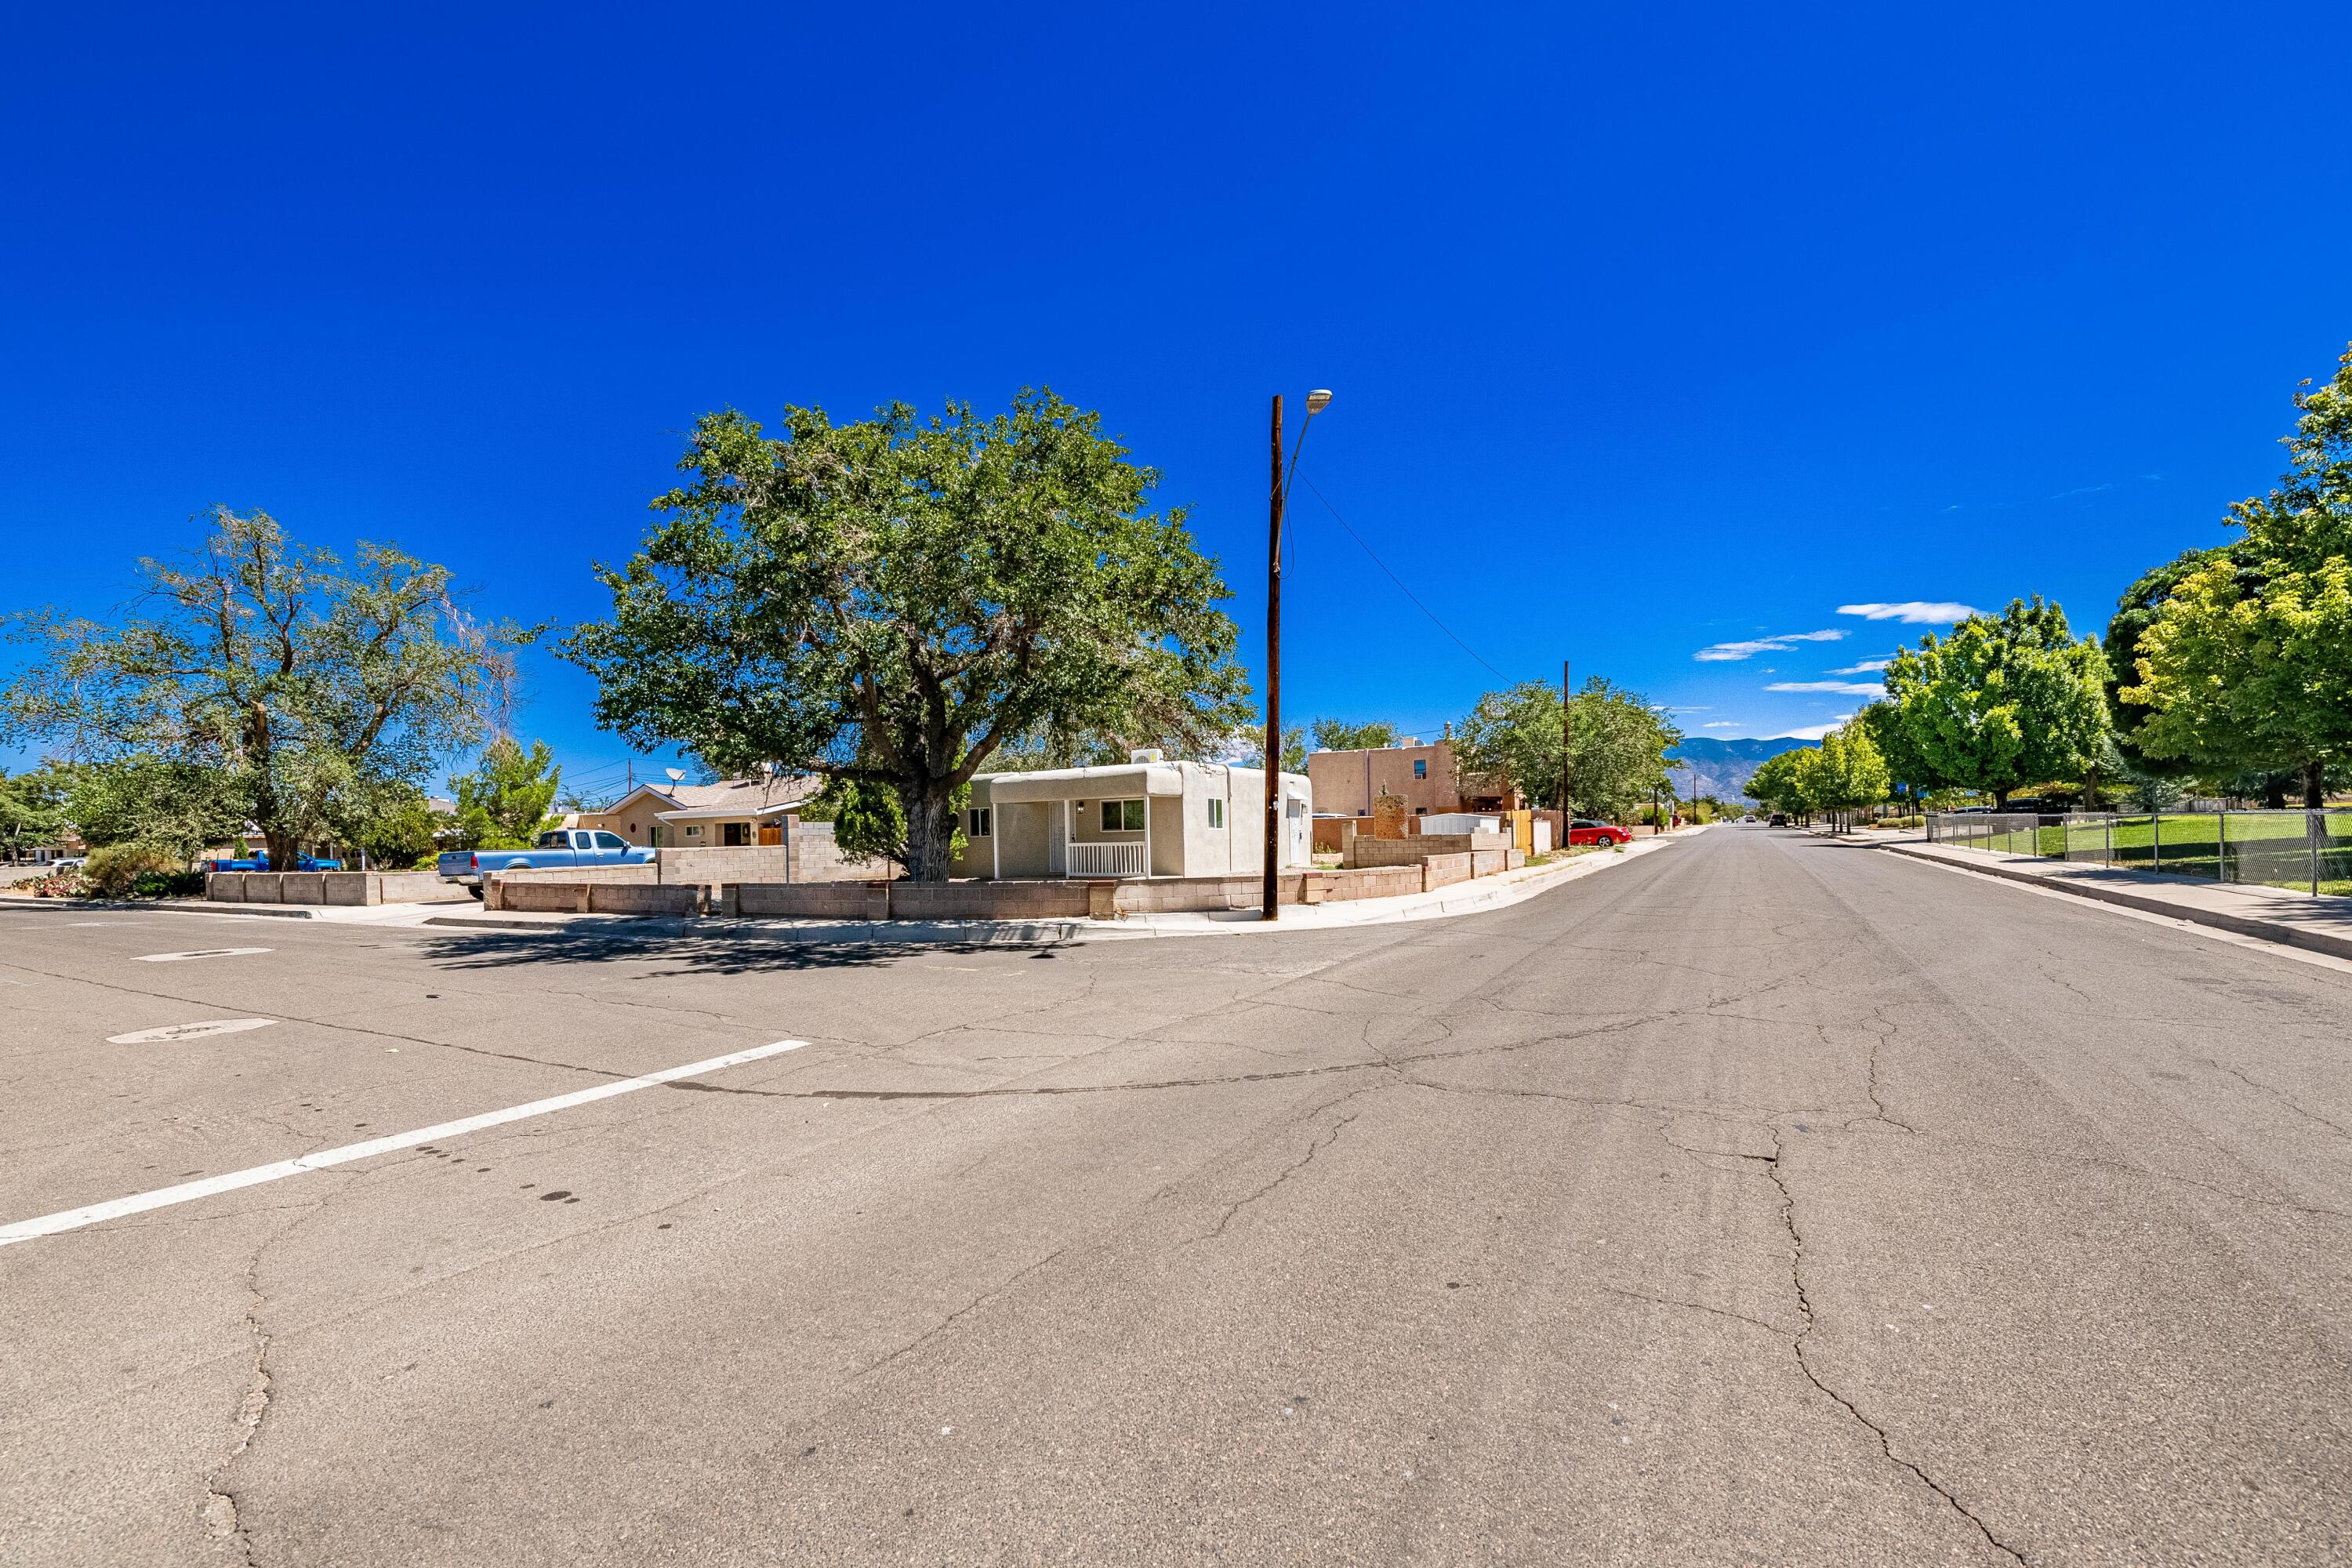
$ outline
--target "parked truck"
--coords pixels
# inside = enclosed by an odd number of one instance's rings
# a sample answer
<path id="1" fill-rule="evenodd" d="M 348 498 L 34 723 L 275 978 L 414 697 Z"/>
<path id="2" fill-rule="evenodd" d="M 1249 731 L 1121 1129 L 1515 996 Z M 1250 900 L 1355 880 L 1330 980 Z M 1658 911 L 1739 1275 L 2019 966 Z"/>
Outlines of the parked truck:
<path id="1" fill-rule="evenodd" d="M 492 873 L 530 868 L 559 868 L 654 863 L 657 851 L 648 847 L 632 845 L 616 834 L 603 830 L 554 829 L 542 832 L 531 847 L 520 849 L 454 851 L 439 855 L 436 866 L 442 879 L 467 886 L 478 899 L 482 896 L 482 879 Z"/>

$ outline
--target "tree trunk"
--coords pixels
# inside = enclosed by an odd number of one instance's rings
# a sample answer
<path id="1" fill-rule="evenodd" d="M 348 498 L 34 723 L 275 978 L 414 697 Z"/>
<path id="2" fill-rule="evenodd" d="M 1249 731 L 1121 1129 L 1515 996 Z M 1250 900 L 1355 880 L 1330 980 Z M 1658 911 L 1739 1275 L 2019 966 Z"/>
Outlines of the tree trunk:
<path id="1" fill-rule="evenodd" d="M 2264 807 L 2271 809 L 2282 809 L 2285 806 L 2286 773 L 2273 772 L 2264 774 Z"/>
<path id="2" fill-rule="evenodd" d="M 910 879 L 920 882 L 944 882 L 950 878 L 956 817 L 943 780 L 936 791 L 907 802 L 907 833 L 906 861 Z"/>
<path id="3" fill-rule="evenodd" d="M 2006 812 L 2009 791 L 2005 788 L 1994 790 L 1996 806 L 1997 810 Z"/>
<path id="4" fill-rule="evenodd" d="M 2324 764 L 2317 761 L 2305 761 L 2302 766 L 2304 799 L 2304 805 L 2306 810 L 2319 810 L 2325 807 Z"/>
<path id="5" fill-rule="evenodd" d="M 266 826 L 264 835 L 269 869 L 273 871 L 285 871 L 297 869 L 299 858 L 299 841 L 273 826 Z"/>

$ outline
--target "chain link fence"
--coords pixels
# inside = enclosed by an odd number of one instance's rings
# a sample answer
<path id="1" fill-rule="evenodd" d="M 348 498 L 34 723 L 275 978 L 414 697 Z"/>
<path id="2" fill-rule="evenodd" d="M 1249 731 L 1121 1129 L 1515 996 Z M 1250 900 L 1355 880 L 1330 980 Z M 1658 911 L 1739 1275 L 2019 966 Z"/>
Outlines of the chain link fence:
<path id="1" fill-rule="evenodd" d="M 2061 815 L 1969 812 L 1929 814 L 1927 826 L 1929 841 L 1964 848 L 2029 856 L 2221 882 L 2296 889 L 2316 894 L 2352 895 L 2352 808 L 2321 810 L 2229 810 L 2146 814 L 2074 813 Z"/>

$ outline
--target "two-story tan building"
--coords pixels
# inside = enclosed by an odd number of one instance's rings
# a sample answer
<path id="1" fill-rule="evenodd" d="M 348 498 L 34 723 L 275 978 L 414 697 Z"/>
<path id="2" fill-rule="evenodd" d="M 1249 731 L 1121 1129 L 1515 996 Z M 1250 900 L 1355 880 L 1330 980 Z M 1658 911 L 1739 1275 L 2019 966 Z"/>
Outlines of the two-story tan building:
<path id="1" fill-rule="evenodd" d="M 1499 791 L 1490 780 L 1460 777 L 1453 747 L 1447 740 L 1425 745 L 1412 740 L 1386 748 L 1314 752 L 1308 756 L 1308 774 L 1318 816 L 1370 817 L 1374 801 L 1384 793 L 1398 798 L 1412 816 L 1515 809 L 1523 805 L 1515 792 Z"/>

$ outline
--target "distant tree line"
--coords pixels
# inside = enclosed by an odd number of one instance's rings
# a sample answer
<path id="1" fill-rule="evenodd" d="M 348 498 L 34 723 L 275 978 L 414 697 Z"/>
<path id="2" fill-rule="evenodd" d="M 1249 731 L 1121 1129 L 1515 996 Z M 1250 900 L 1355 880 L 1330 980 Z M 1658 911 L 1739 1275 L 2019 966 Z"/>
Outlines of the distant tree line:
<path id="1" fill-rule="evenodd" d="M 2126 590 L 2102 639 L 2074 636 L 2061 607 L 2036 597 L 1970 617 L 1896 654 L 1885 671 L 1885 698 L 1864 708 L 1832 739 L 1850 750 L 1863 737 L 1914 802 L 1963 791 L 2005 805 L 2019 792 L 2160 808 L 2191 789 L 2315 809 L 2352 781 L 2352 348 L 2326 384 L 2297 389 L 2288 470 L 2268 493 L 2235 503 L 2228 519 L 2238 538 L 2184 554 L 2145 574 Z M 1830 762 L 1776 760 L 1749 783 L 1748 793 L 1776 810 L 1832 809 L 1804 784 L 1843 776 Z M 1841 809 L 1876 803 L 1840 799 Z"/>

